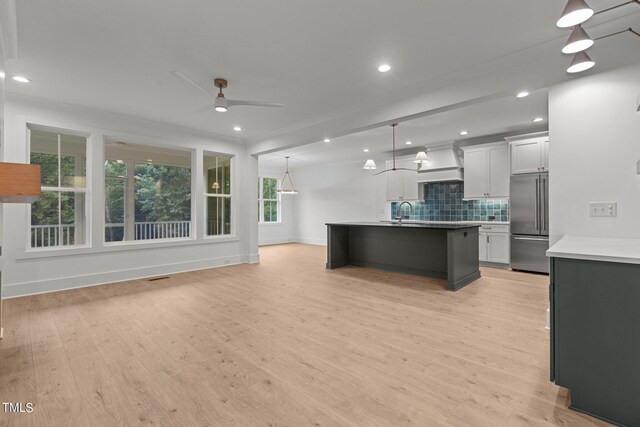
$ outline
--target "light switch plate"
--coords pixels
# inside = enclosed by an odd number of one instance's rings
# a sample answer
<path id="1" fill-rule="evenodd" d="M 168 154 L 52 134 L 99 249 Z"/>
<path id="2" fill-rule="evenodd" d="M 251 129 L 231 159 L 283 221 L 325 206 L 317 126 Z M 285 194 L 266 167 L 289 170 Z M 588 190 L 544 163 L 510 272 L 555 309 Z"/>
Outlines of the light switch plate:
<path id="1" fill-rule="evenodd" d="M 589 217 L 617 217 L 617 202 L 589 202 Z"/>

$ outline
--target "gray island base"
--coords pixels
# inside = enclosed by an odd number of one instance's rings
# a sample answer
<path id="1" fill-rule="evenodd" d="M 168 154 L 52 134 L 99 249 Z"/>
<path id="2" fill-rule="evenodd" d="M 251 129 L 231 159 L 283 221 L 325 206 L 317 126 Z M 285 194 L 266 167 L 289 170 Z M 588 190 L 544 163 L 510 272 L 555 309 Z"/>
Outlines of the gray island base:
<path id="1" fill-rule="evenodd" d="M 350 265 L 427 276 L 447 280 L 446 290 L 456 291 L 480 278 L 479 263 L 478 225 L 464 224 L 401 224 L 366 222 L 354 223 L 327 223 L 327 269 L 334 269 Z"/>

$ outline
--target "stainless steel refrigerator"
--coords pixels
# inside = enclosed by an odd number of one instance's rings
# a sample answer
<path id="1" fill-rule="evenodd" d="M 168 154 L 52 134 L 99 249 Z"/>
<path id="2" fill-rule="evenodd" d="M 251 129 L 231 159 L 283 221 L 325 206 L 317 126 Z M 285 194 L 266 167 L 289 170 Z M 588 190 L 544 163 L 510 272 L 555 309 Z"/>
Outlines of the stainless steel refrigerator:
<path id="1" fill-rule="evenodd" d="M 548 201 L 549 191 L 549 178 L 548 173 L 540 173 L 536 174 L 516 175 L 511 177 L 510 186 L 510 220 L 511 236 L 510 249 L 511 247 L 510 265 L 511 269 L 544 273 L 549 273 L 549 261 L 546 256 L 546 252 L 549 246 Z"/>

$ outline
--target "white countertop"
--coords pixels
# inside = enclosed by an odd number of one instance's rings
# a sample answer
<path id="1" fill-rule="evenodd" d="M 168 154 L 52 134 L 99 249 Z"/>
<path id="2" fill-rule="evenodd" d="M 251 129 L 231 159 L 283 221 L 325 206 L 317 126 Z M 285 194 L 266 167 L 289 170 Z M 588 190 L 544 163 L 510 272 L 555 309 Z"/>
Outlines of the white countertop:
<path id="1" fill-rule="evenodd" d="M 434 221 L 414 220 L 404 219 L 402 223 L 413 223 L 422 224 L 420 223 L 429 224 L 470 224 L 491 225 L 508 225 L 511 223 L 507 221 Z M 380 222 L 394 222 L 394 220 L 383 220 Z"/>
<path id="2" fill-rule="evenodd" d="M 574 236 L 565 236 L 546 251 L 548 257 L 568 258 L 577 259 L 625 263 L 640 264 L 640 239 L 606 238 Z"/>

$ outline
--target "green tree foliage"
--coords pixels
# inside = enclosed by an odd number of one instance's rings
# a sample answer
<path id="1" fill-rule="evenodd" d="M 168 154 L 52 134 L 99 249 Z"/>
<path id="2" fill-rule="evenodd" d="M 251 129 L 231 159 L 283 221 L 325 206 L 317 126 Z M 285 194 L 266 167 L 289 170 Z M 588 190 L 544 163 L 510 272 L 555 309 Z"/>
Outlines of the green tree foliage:
<path id="1" fill-rule="evenodd" d="M 135 175 L 136 179 L 135 192 L 135 222 L 178 221 L 189 221 L 191 217 L 191 172 L 189 168 L 164 165 L 144 164 L 140 163 L 135 165 Z"/>
<path id="2" fill-rule="evenodd" d="M 59 225 L 59 219 L 61 224 L 73 224 L 75 221 L 74 193 L 65 191 L 59 192 L 47 191 L 43 191 L 42 195 L 37 202 L 33 203 L 31 208 L 32 216 L 32 225 Z M 49 187 L 58 187 L 60 178 L 58 175 L 58 156 L 54 154 L 35 153 L 31 153 L 31 163 L 41 165 L 41 177 L 42 186 Z M 69 177 L 74 176 L 76 165 L 74 156 L 62 156 L 60 159 L 60 165 L 63 176 Z M 58 211 L 59 201 L 61 208 L 61 219 L 58 215 Z"/>

